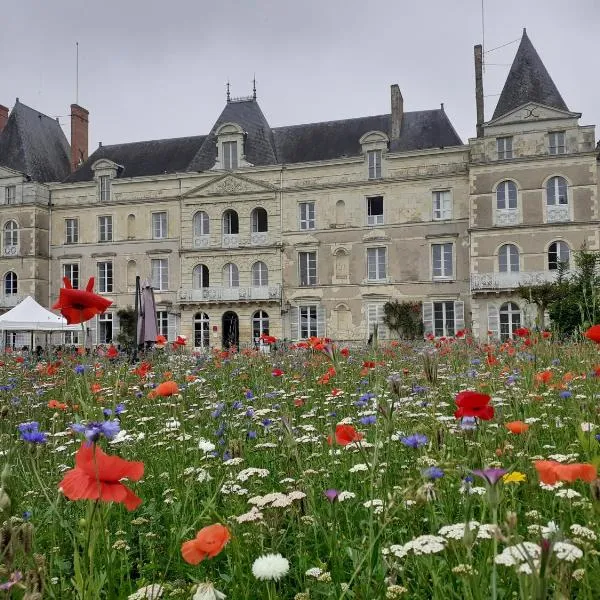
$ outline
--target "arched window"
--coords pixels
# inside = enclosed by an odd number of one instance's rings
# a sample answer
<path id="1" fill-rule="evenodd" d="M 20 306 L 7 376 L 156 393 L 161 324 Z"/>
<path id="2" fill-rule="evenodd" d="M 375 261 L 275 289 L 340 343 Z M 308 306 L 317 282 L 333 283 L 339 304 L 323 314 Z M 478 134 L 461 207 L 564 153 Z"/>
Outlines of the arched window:
<path id="1" fill-rule="evenodd" d="M 252 287 L 263 287 L 268 285 L 268 269 L 266 264 L 261 261 L 256 261 L 252 266 Z"/>
<path id="2" fill-rule="evenodd" d="M 269 335 L 269 317 L 267 313 L 263 310 L 259 310 L 254 313 L 252 319 L 253 339 L 256 345 L 259 343 L 259 339 L 262 334 Z"/>
<path id="3" fill-rule="evenodd" d="M 16 273 L 9 271 L 4 277 L 4 292 L 6 296 L 16 295 L 18 292 L 18 279 Z"/>
<path id="4" fill-rule="evenodd" d="M 223 213 L 223 235 L 238 234 L 239 232 L 239 221 L 237 212 L 233 210 L 229 209 Z"/>
<path id="5" fill-rule="evenodd" d="M 521 327 L 521 312 L 517 304 L 513 302 L 507 302 L 502 305 L 499 312 L 500 328 L 500 339 L 505 340 L 513 337 L 515 330 Z"/>
<path id="6" fill-rule="evenodd" d="M 231 263 L 227 263 L 223 268 L 223 286 L 228 288 L 239 287 L 239 273 L 238 268 L 235 264 Z"/>
<path id="7" fill-rule="evenodd" d="M 499 272 L 520 272 L 519 259 L 519 250 L 514 244 L 506 244 L 501 246 L 498 252 L 498 256 Z"/>
<path id="8" fill-rule="evenodd" d="M 263 207 L 258 207 L 253 210 L 251 215 L 252 231 L 253 233 L 264 232 L 268 232 L 268 219 L 267 212 Z"/>
<path id="9" fill-rule="evenodd" d="M 207 266 L 203 264 L 199 264 L 194 267 L 193 272 L 193 289 L 209 288 L 209 270 Z"/>
<path id="10" fill-rule="evenodd" d="M 134 214 L 129 214 L 127 218 L 127 235 L 128 239 L 135 239 L 136 235 L 135 228 L 136 219 Z"/>
<path id="11" fill-rule="evenodd" d="M 549 179 L 546 184 L 547 198 L 547 206 L 553 206 L 568 205 L 568 186 L 565 178 L 558 176 L 554 176 Z"/>
<path id="12" fill-rule="evenodd" d="M 566 242 L 562 241 L 556 241 L 551 243 L 548 249 L 548 270 L 558 270 L 560 264 L 564 264 L 567 269 L 569 265 L 570 255 L 570 249 Z"/>
<path id="13" fill-rule="evenodd" d="M 338 200 L 336 203 L 336 210 L 335 214 L 336 216 L 335 221 L 336 225 L 341 227 L 345 225 L 345 202 L 342 200 Z"/>
<path id="14" fill-rule="evenodd" d="M 496 189 L 496 208 L 499 210 L 517 210 L 517 185 L 512 181 L 508 180 L 500 182 Z"/>
<path id="15" fill-rule="evenodd" d="M 200 236 L 209 235 L 210 231 L 210 223 L 209 218 L 207 213 L 203 211 L 199 211 L 194 214 L 193 221 L 193 236 Z"/>
<path id="16" fill-rule="evenodd" d="M 19 233 L 18 224 L 13 220 L 9 220 L 4 226 L 4 244 L 5 254 L 9 254 L 13 253 L 18 246 L 19 242 Z"/>
<path id="17" fill-rule="evenodd" d="M 205 313 L 201 312 L 194 315 L 194 346 L 196 347 L 205 348 L 209 346 L 209 316 Z"/>
<path id="18" fill-rule="evenodd" d="M 127 287 L 135 287 L 135 280 L 137 273 L 137 265 L 135 260 L 129 260 L 127 263 L 127 271 L 126 275 L 127 279 Z"/>

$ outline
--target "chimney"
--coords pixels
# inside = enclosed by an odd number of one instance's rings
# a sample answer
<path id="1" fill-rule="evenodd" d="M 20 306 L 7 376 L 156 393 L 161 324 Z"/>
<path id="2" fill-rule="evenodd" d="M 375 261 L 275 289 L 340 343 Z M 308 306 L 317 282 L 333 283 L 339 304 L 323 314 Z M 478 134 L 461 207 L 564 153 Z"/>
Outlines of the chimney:
<path id="1" fill-rule="evenodd" d="M 89 112 L 84 108 L 76 104 L 71 104 L 71 169 L 73 171 L 84 161 L 88 158 L 88 132 Z"/>
<path id="2" fill-rule="evenodd" d="M 6 106 L 2 105 L 0 105 L 0 133 L 2 132 L 6 125 L 8 120 L 9 110 Z"/>
<path id="3" fill-rule="evenodd" d="M 391 87 L 391 142 L 399 140 L 403 116 L 403 98 L 399 88 L 398 84 L 393 84 Z"/>
<path id="4" fill-rule="evenodd" d="M 476 106 L 476 134 L 478 138 L 483 138 L 484 108 L 483 83 L 483 56 L 482 45 L 476 45 L 474 48 L 475 76 Z"/>

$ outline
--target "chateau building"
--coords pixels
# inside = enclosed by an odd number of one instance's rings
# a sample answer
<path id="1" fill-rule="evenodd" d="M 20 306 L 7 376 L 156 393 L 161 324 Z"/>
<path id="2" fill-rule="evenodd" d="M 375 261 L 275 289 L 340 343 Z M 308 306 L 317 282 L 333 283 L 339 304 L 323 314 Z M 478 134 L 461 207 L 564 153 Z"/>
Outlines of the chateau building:
<path id="1" fill-rule="evenodd" d="M 110 311 L 89 323 L 94 343 L 106 343 L 117 337 L 119 308 L 132 306 L 136 274 L 155 288 L 159 330 L 170 339 L 185 333 L 195 348 L 252 345 L 263 332 L 292 341 L 319 334 L 346 341 L 365 341 L 376 324 L 382 337 L 389 335 L 382 323 L 384 304 L 390 299 L 422 302 L 425 331 L 442 337 L 468 326 L 478 338 L 509 337 L 518 326 L 531 324 L 536 312 L 515 294 L 519 284 L 549 280 L 577 248 L 599 249 L 598 165 L 593 126 L 579 126 L 580 114 L 569 110 L 525 32 L 491 121 L 484 122 L 480 47 L 475 47 L 477 136 L 463 144 L 442 107 L 434 110 L 406 111 L 399 87 L 392 84 L 389 114 L 271 128 L 255 97 L 229 98 L 208 135 L 101 146 L 87 156 L 87 110 L 71 105 L 71 148 L 57 122 L 17 101 L 11 112 L 0 106 L 0 221 L 2 240 L 0 308 L 7 309 L 28 294 L 47 307 L 57 295 L 64 275 L 80 288 L 94 275 L 97 292 L 113 300 Z"/>

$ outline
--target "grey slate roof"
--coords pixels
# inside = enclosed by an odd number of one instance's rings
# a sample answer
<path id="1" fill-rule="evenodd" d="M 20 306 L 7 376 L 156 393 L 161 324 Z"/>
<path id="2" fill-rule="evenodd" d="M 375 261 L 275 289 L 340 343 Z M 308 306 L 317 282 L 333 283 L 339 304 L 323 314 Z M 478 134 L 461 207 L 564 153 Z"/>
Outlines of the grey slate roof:
<path id="1" fill-rule="evenodd" d="M 529 102 L 534 102 L 559 109 L 569 111 L 563 99 L 524 29 L 522 38 L 492 118 L 493 120 Z"/>
<path id="2" fill-rule="evenodd" d="M 187 171 L 190 163 L 201 147 L 207 136 L 193 136 L 187 137 L 156 140 L 101 146 L 89 156 L 82 166 L 66 178 L 65 182 L 73 182 L 88 181 L 93 179 L 93 172 L 91 166 L 98 160 L 102 158 L 108 159 L 123 167 L 117 174 L 117 178 L 146 176 Z"/>
<path id="3" fill-rule="evenodd" d="M 28 175 L 32 180 L 40 182 L 62 181 L 70 172 L 70 148 L 67 140 L 59 124 L 56 120 L 17 101 L 11 112 L 7 123 L 0 136 L 0 165 L 10 168 Z"/>

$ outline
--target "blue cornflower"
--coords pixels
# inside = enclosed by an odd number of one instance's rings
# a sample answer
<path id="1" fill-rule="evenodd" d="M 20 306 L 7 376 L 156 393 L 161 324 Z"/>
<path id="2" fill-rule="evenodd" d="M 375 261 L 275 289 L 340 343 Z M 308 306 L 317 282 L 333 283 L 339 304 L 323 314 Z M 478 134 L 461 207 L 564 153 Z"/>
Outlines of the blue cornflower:
<path id="1" fill-rule="evenodd" d="M 595 437 L 595 438 L 599 443 L 600 441 L 600 434 L 596 434 Z"/>
<path id="2" fill-rule="evenodd" d="M 475 358 L 471 360 L 471 365 L 480 365 L 481 363 L 481 359 L 477 358 Z"/>
<path id="3" fill-rule="evenodd" d="M 422 470 L 422 475 L 427 479 L 432 480 L 441 479 L 444 475 L 444 471 L 440 468 L 436 466 L 433 466 Z"/>
<path id="4" fill-rule="evenodd" d="M 247 438 L 250 439 L 256 439 L 257 435 L 256 431 L 252 430 L 249 430 L 247 433 Z"/>
<path id="5" fill-rule="evenodd" d="M 568 390 L 562 390 L 559 395 L 562 399 L 566 399 L 571 397 L 572 396 L 572 392 Z"/>
<path id="6" fill-rule="evenodd" d="M 103 408 L 103 413 L 105 417 L 109 417 L 111 416 L 113 411 L 109 408 L 105 408 L 104 410 Z"/>
<path id="7" fill-rule="evenodd" d="M 266 418 L 261 421 L 261 423 L 262 425 L 267 428 L 271 425 L 272 425 L 273 420 Z"/>
<path id="8" fill-rule="evenodd" d="M 243 408 L 243 405 L 241 401 L 236 401 L 232 404 L 232 408 L 235 410 L 238 410 Z"/>
<path id="9" fill-rule="evenodd" d="M 225 451 L 223 454 L 223 461 L 226 462 L 232 459 L 232 456 L 230 452 L 229 451 Z"/>
<path id="10" fill-rule="evenodd" d="M 75 374 L 83 374 L 85 371 L 85 366 L 80 364 L 78 365 L 76 365 L 76 367 L 74 369 Z"/>
<path id="11" fill-rule="evenodd" d="M 254 398 L 254 395 L 252 391 L 251 390 L 247 390 L 245 393 L 245 398 L 248 400 L 250 400 Z"/>
<path id="12" fill-rule="evenodd" d="M 560 359 L 556 358 L 552 360 L 551 363 L 553 366 L 557 366 L 560 365 Z"/>
<path id="13" fill-rule="evenodd" d="M 414 385 L 412 390 L 414 394 L 425 393 L 428 391 L 428 388 L 424 386 L 416 385 Z"/>
<path id="14" fill-rule="evenodd" d="M 362 417 L 361 416 L 360 422 L 361 424 L 366 425 L 370 425 L 375 423 L 376 421 L 376 415 L 367 415 Z"/>
<path id="15" fill-rule="evenodd" d="M 221 437 L 224 434 L 226 427 L 225 423 L 220 423 L 219 427 L 218 428 L 215 432 L 215 436 L 217 437 Z"/>
<path id="16" fill-rule="evenodd" d="M 417 433 L 405 437 L 400 440 L 402 444 L 408 447 L 415 449 L 419 448 L 427 444 L 428 440 L 427 436 L 423 434 Z"/>
<path id="17" fill-rule="evenodd" d="M 473 369 L 471 369 L 466 372 L 466 376 L 470 378 L 475 378 L 479 375 L 478 374 L 477 370 Z"/>
<path id="18" fill-rule="evenodd" d="M 30 511 L 25 511 L 22 513 L 22 517 L 24 521 L 28 521 L 30 520 L 32 516 L 32 512 Z"/>
<path id="19" fill-rule="evenodd" d="M 254 411 L 252 408 L 248 408 L 246 411 L 245 416 L 249 418 L 252 418 L 254 415 Z"/>
<path id="20" fill-rule="evenodd" d="M 110 440 L 118 434 L 120 430 L 120 422 L 116 419 L 112 420 L 101 421 L 91 421 L 88 423 L 76 423 L 71 425 L 72 430 L 78 433 L 83 433 L 88 442 L 96 442 L 103 436 Z"/>
<path id="21" fill-rule="evenodd" d="M 43 444 L 47 442 L 46 433 L 39 431 L 39 423 L 34 421 L 31 422 L 23 423 L 18 426 L 19 432 L 22 440 L 34 444 Z"/>
<path id="22" fill-rule="evenodd" d="M 220 417 L 223 412 L 225 408 L 225 404 L 223 403 L 219 403 L 211 414 L 211 418 L 216 418 Z"/>
<path id="23" fill-rule="evenodd" d="M 122 403 L 120 403 L 116 405 L 114 413 L 116 414 L 114 415 L 119 415 L 123 413 L 125 410 L 125 405 Z"/>

